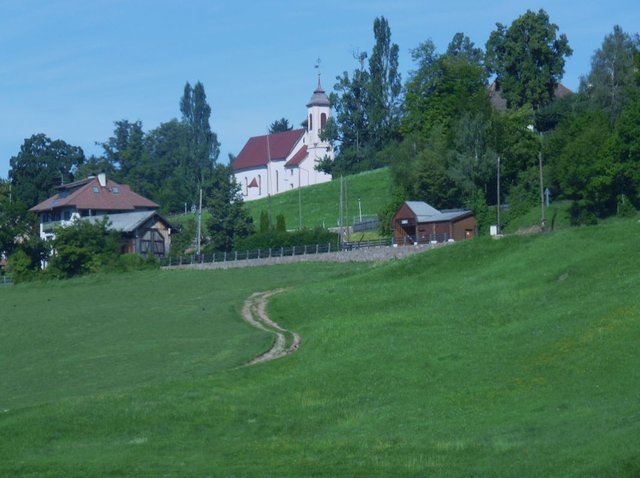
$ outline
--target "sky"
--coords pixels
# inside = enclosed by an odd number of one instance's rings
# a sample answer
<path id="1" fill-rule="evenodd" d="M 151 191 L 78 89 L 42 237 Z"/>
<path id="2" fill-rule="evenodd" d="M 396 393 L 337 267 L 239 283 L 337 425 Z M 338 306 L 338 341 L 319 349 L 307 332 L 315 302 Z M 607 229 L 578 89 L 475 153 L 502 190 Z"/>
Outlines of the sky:
<path id="1" fill-rule="evenodd" d="M 355 68 L 354 52 L 371 51 L 374 41 L 372 26 L 375 18 L 382 15 L 388 19 L 393 41 L 400 47 L 400 66 L 404 82 L 413 68 L 410 51 L 430 38 L 441 53 L 456 32 L 463 32 L 478 46 L 483 47 L 498 22 L 508 25 L 527 10 L 544 9 L 568 38 L 574 53 L 566 62 L 563 84 L 577 91 L 580 76 L 588 74 L 592 55 L 617 23 L 627 33 L 637 33 L 640 23 L 640 2 L 636 0 L 493 1 L 377 0 L 326 0 L 322 1 L 278 0 L 0 0 L 0 178 L 8 178 L 11 157 L 17 155 L 25 139 L 38 132 L 83 148 L 86 156 L 103 152 L 98 143 L 108 141 L 117 120 L 141 121 L 146 132 L 180 115 L 179 102 L 185 83 L 203 82 L 212 113 L 210 124 L 222 145 L 219 161 L 227 161 L 229 153 L 238 154 L 249 137 L 266 133 L 269 124 L 283 116 L 297 127 L 306 115 L 306 105 L 316 87 L 318 70 L 325 90 L 330 93 L 338 75 Z"/>

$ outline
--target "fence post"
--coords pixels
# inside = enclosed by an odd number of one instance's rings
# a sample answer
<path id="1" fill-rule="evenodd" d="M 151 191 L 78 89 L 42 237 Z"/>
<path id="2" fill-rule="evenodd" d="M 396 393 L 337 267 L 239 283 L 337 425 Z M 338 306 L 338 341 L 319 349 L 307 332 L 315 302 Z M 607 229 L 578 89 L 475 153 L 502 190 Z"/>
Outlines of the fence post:
<path id="1" fill-rule="evenodd" d="M 331 244 L 329 241 L 328 246 L 328 253 L 332 252 L 331 251 Z"/>
<path id="2" fill-rule="evenodd" d="M 260 254 L 261 250 L 259 247 L 258 252 L 258 259 L 262 258 L 260 256 Z"/>
<path id="3" fill-rule="evenodd" d="M 235 254 L 235 261 L 237 261 L 237 255 L 238 253 L 236 249 Z"/>
<path id="4" fill-rule="evenodd" d="M 281 253 L 280 257 L 283 257 L 283 246 L 281 246 Z"/>
<path id="5" fill-rule="evenodd" d="M 307 245 L 305 245 L 304 248 L 304 255 L 308 254 L 307 253 Z"/>
<path id="6" fill-rule="evenodd" d="M 316 254 L 318 254 L 318 249 L 319 245 L 317 243 L 316 245 Z"/>

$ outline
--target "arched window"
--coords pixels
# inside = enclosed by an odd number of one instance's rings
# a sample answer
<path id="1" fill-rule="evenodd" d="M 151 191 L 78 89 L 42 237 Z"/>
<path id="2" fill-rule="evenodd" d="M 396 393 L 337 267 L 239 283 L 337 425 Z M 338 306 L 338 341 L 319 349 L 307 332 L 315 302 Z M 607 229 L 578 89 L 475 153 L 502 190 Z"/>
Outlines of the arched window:
<path id="1" fill-rule="evenodd" d="M 276 169 L 275 174 L 276 189 L 276 193 L 279 192 L 279 173 Z"/>
<path id="2" fill-rule="evenodd" d="M 309 118 L 309 131 L 312 131 L 313 127 L 312 115 L 310 113 Z"/>
<path id="3" fill-rule="evenodd" d="M 321 124 L 320 126 L 321 130 L 324 130 L 326 123 L 327 117 L 326 113 L 322 113 L 321 116 Z"/>
<path id="4" fill-rule="evenodd" d="M 247 196 L 248 196 L 248 181 L 247 177 L 244 178 L 245 184 L 245 191 L 244 195 Z"/>
<path id="5" fill-rule="evenodd" d="M 258 175 L 258 180 L 259 196 L 263 195 L 262 194 L 261 185 L 261 175 Z"/>

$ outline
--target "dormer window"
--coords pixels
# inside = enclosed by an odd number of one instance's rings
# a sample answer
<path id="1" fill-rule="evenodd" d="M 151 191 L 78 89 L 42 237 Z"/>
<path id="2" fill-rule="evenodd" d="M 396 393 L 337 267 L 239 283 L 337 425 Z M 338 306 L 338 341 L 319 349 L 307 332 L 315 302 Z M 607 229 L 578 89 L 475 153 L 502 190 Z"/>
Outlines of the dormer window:
<path id="1" fill-rule="evenodd" d="M 99 193 L 99 188 L 97 186 L 93 186 L 92 190 L 94 194 L 95 193 Z"/>

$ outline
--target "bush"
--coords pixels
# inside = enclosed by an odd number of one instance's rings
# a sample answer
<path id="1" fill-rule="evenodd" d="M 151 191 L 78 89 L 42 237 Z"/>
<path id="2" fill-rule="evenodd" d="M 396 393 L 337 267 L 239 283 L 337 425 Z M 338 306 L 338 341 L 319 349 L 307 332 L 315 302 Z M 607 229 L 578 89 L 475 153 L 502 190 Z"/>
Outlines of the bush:
<path id="1" fill-rule="evenodd" d="M 331 243 L 332 247 L 337 247 L 339 238 L 339 235 L 322 228 L 304 229 L 300 231 L 288 232 L 276 231 L 260 232 L 238 240 L 236 250 L 251 250 L 267 248 L 273 248 L 297 246 L 323 244 Z"/>

